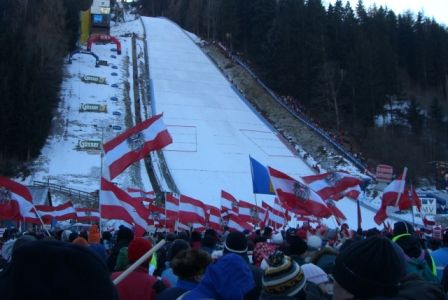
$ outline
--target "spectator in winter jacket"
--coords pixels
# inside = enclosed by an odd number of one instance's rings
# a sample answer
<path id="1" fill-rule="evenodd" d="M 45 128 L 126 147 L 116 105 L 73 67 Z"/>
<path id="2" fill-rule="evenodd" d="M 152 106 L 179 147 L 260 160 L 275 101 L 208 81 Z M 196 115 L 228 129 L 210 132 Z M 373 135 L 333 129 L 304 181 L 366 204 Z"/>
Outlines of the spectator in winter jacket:
<path id="1" fill-rule="evenodd" d="M 441 279 L 442 281 L 444 267 L 448 265 L 448 230 L 446 230 L 443 234 L 443 242 L 442 247 L 432 252 L 431 255 L 433 257 L 437 270 L 437 275 L 440 281 Z"/>
<path id="2" fill-rule="evenodd" d="M 171 243 L 166 255 L 167 260 L 166 265 L 167 265 L 164 271 L 162 272 L 161 277 L 169 282 L 172 287 L 175 287 L 177 283 L 177 275 L 174 274 L 171 264 L 172 260 L 176 257 L 177 254 L 183 250 L 186 250 L 190 248 L 190 244 L 184 240 L 178 239 Z"/>
<path id="3" fill-rule="evenodd" d="M 23 299 L 46 300 L 75 299 L 92 300 L 118 300 L 118 296 L 107 269 L 103 262 L 87 248 L 58 241 L 32 241 L 15 248 L 10 266 L 0 276 L 0 298 L 4 300 Z"/>
<path id="4" fill-rule="evenodd" d="M 335 280 L 334 285 L 334 300 L 349 299 L 355 298 L 366 299 L 378 297 L 395 297 L 398 293 L 400 280 L 404 277 L 405 273 L 406 265 L 402 252 L 390 240 L 380 237 L 372 237 L 367 239 L 354 242 L 342 251 L 336 259 L 333 275 Z"/>
<path id="5" fill-rule="evenodd" d="M 151 300 L 155 299 L 157 293 L 155 286 L 157 278 L 148 274 L 148 270 L 150 258 L 144 262 L 117 285 L 117 289 L 121 300 L 140 300 L 142 299 Z M 152 248 L 152 244 L 149 240 L 142 238 L 136 238 L 128 245 L 128 260 L 131 264 L 135 262 Z M 112 279 L 116 278 L 123 272 L 116 272 L 112 274 Z M 168 282 L 165 282 L 166 286 L 170 286 Z"/>
<path id="6" fill-rule="evenodd" d="M 220 258 L 213 264 L 209 265 L 203 278 L 199 284 L 193 289 L 177 299 L 186 300 L 210 299 L 225 300 L 242 300 L 245 294 L 249 291 L 254 288 L 254 281 L 249 266 L 241 256 L 231 253 L 229 253 Z"/>
<path id="7" fill-rule="evenodd" d="M 134 235 L 131 229 L 128 228 L 123 226 L 120 226 L 119 230 L 117 231 L 116 240 L 116 244 L 112 247 L 110 255 L 107 260 L 107 264 L 109 269 L 111 272 L 115 270 L 115 266 L 117 262 L 117 258 L 122 247 L 127 247 L 132 240 L 133 240 Z"/>
<path id="8" fill-rule="evenodd" d="M 394 236 L 392 240 L 401 247 L 404 252 L 407 264 L 407 273 L 415 273 L 424 279 L 430 281 L 437 281 L 436 274 L 436 268 L 433 259 L 427 250 L 423 249 L 418 237 L 414 233 L 413 226 L 405 222 L 398 222 L 394 224 Z"/>
<path id="9" fill-rule="evenodd" d="M 183 294 L 195 288 L 202 279 L 203 276 L 207 267 L 212 261 L 210 256 L 206 251 L 191 249 L 181 250 L 172 260 L 171 264 L 174 273 L 177 277 L 176 285 L 163 291 L 156 299 L 159 300 L 174 300 Z"/>
<path id="10" fill-rule="evenodd" d="M 247 254 L 248 249 L 248 245 L 246 236 L 242 233 L 238 232 L 229 233 L 224 244 L 224 248 L 223 252 L 224 256 L 228 254 L 236 254 L 242 257 L 243 259 L 248 265 L 252 273 L 252 277 L 254 281 L 254 288 L 247 293 L 244 298 L 246 300 L 254 300 L 258 299 L 261 291 L 261 283 L 262 271 L 257 267 L 253 265 L 249 264 L 249 260 Z"/>

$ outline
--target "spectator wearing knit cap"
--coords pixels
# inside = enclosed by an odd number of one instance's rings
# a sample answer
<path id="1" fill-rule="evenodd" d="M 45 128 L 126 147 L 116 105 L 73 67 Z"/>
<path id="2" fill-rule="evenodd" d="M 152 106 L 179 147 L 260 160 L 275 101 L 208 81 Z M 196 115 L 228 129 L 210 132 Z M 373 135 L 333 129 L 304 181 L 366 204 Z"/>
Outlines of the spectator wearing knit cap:
<path id="1" fill-rule="evenodd" d="M 407 264 L 407 273 L 415 273 L 422 277 L 423 279 L 431 281 L 437 281 L 437 273 L 436 266 L 431 255 L 427 250 L 423 248 L 418 237 L 415 234 L 413 226 L 406 222 L 401 221 L 394 224 L 393 237 L 392 241 L 399 245 L 404 252 Z M 440 278 L 441 280 L 441 273 Z"/>
<path id="2" fill-rule="evenodd" d="M 252 277 L 254 281 L 255 287 L 246 294 L 244 298 L 246 300 L 254 300 L 259 298 L 260 293 L 261 289 L 261 285 L 262 271 L 257 267 L 253 265 L 249 264 L 249 260 L 247 254 L 248 248 L 248 244 L 246 236 L 242 233 L 238 232 L 232 232 L 227 235 L 226 241 L 225 239 L 223 254 L 226 255 L 232 253 L 241 256 L 248 265 L 252 273 Z"/>
<path id="3" fill-rule="evenodd" d="M 354 242 L 338 255 L 333 272 L 333 276 L 335 280 L 334 289 L 334 300 L 348 299 L 344 297 L 352 297 L 366 299 L 377 297 L 392 297 L 397 295 L 400 281 L 405 276 L 405 262 L 403 256 L 390 240 L 380 237 L 372 237 L 367 239 Z"/>
<path id="4" fill-rule="evenodd" d="M 268 260 L 269 267 L 264 270 L 262 282 L 263 288 L 260 298 L 261 300 L 276 299 L 307 299 L 304 289 L 306 284 L 306 279 L 303 271 L 299 265 L 289 257 L 284 255 L 281 251 L 277 251 L 270 256 L 269 256 Z"/>
<path id="5" fill-rule="evenodd" d="M 148 270 L 150 258 L 144 262 L 117 285 L 117 289 L 121 300 L 140 300 L 142 299 L 151 300 L 155 299 L 157 292 L 154 286 L 157 281 L 155 277 L 148 274 Z M 152 244 L 149 240 L 142 238 L 136 238 L 128 245 L 128 259 L 130 263 L 134 263 L 136 261 L 152 248 Z M 123 272 L 116 272 L 112 274 L 112 279 L 116 278 Z M 169 282 L 163 282 L 168 286 L 169 286 Z"/>

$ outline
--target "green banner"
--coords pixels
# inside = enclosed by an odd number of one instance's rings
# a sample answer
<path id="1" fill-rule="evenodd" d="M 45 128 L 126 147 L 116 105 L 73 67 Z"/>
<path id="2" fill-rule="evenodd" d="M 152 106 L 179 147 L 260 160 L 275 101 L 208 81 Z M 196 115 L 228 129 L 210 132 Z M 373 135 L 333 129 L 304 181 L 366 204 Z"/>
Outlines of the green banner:
<path id="1" fill-rule="evenodd" d="M 97 76 L 89 75 L 85 75 L 81 77 L 81 80 L 88 83 L 106 84 L 106 78 Z"/>
<path id="2" fill-rule="evenodd" d="M 85 103 L 81 103 L 81 105 L 79 111 L 82 112 L 107 112 L 107 105 L 93 104 Z"/>
<path id="3" fill-rule="evenodd" d="M 101 141 L 91 140 L 79 140 L 78 143 L 78 148 L 81 150 L 101 150 Z"/>

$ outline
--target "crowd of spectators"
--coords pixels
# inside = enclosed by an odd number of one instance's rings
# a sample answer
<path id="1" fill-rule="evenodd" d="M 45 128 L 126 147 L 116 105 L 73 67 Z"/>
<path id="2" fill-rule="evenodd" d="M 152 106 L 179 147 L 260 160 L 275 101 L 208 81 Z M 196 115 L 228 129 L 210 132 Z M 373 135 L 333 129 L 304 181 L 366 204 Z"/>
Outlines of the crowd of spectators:
<path id="1" fill-rule="evenodd" d="M 208 229 L 201 233 L 184 231 L 171 233 L 157 232 L 136 238 L 132 230 L 122 226 L 117 231 L 100 233 L 98 225 L 92 225 L 88 231 L 72 232 L 67 230 L 54 232 L 49 236 L 41 232 L 20 232 L 14 229 L 7 229 L 2 239 L 0 274 L 0 299 L 120 299 L 124 300 L 151 299 L 164 300 L 215 299 L 226 300 L 251 299 L 445 299 L 448 288 L 448 232 L 443 233 L 443 239 L 438 242 L 420 237 L 409 223 L 397 222 L 391 232 L 374 229 L 354 232 L 345 225 L 335 231 L 324 227 L 314 228 L 308 225 L 275 232 L 269 227 L 251 232 L 218 232 Z M 143 256 L 161 241 L 165 244 L 145 260 Z M 125 271 L 131 266 L 136 267 L 131 272 Z M 125 275 L 124 279 L 117 283 L 117 278 Z"/>

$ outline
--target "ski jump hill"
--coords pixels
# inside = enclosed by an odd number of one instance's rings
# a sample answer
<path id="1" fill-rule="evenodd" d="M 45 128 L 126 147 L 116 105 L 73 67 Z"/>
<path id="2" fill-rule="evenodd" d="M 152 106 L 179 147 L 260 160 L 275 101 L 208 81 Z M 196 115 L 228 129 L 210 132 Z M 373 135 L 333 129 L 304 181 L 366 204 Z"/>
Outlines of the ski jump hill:
<path id="1" fill-rule="evenodd" d="M 272 205 L 273 195 L 253 195 L 251 171 L 249 160 L 249 155 L 263 164 L 282 171 L 295 178 L 314 174 L 312 169 L 298 156 L 296 151 L 251 107 L 187 33 L 174 23 L 164 18 L 143 18 L 146 34 L 148 50 L 152 108 L 154 114 L 162 113 L 174 142 L 162 151 L 167 165 L 180 193 L 219 207 L 220 195 L 222 189 L 232 194 L 238 199 L 260 204 L 263 200 Z M 343 199 L 337 203 L 338 208 L 344 213 L 351 228 L 356 228 L 356 203 L 349 199 Z M 376 226 L 373 221 L 374 212 L 363 208 L 363 226 L 367 228 Z M 334 227 L 336 223 L 332 218 L 325 221 L 330 226 Z"/>

